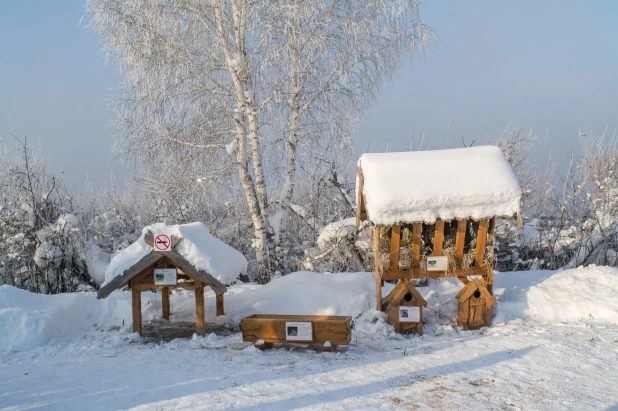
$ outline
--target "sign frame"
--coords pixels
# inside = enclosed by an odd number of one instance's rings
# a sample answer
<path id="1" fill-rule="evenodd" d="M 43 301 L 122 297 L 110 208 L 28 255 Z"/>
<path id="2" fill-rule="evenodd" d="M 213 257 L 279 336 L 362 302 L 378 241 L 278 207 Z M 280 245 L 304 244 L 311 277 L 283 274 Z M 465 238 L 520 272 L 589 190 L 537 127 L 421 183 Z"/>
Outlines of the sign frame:
<path id="1" fill-rule="evenodd" d="M 154 270 L 153 274 L 154 278 L 154 285 L 177 285 L 177 268 L 159 268 Z"/>
<path id="2" fill-rule="evenodd" d="M 398 312 L 399 322 L 410 323 L 419 323 L 421 320 L 421 307 L 413 306 L 399 306 Z"/>
<path id="3" fill-rule="evenodd" d="M 313 337 L 312 322 L 299 322 L 297 321 L 293 322 L 289 322 L 285 321 L 285 334 L 286 340 L 291 341 L 300 341 L 313 342 Z"/>
<path id="4" fill-rule="evenodd" d="M 444 256 L 427 256 L 426 261 L 427 271 L 447 271 L 448 263 L 448 257 Z"/>

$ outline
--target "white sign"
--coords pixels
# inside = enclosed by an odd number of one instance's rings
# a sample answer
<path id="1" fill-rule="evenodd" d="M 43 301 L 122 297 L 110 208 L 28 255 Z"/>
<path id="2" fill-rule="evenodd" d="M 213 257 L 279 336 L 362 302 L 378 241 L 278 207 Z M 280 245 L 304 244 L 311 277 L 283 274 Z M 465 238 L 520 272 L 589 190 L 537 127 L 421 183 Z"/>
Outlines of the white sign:
<path id="1" fill-rule="evenodd" d="M 170 269 L 154 269 L 154 283 L 157 285 L 177 285 L 177 270 L 174 268 Z"/>
<path id="2" fill-rule="evenodd" d="M 427 271 L 446 271 L 447 269 L 448 258 L 445 256 L 428 256 L 427 259 Z"/>
<path id="3" fill-rule="evenodd" d="M 415 323 L 420 322 L 420 315 L 421 311 L 420 307 L 408 306 L 399 306 L 399 322 L 410 322 Z"/>
<path id="4" fill-rule="evenodd" d="M 170 251 L 171 249 L 171 241 L 170 237 L 165 234 L 159 234 L 155 236 L 154 243 L 154 250 L 157 251 Z"/>
<path id="5" fill-rule="evenodd" d="M 313 341 L 312 330 L 312 322 L 285 322 L 286 332 L 286 340 L 303 341 Z"/>

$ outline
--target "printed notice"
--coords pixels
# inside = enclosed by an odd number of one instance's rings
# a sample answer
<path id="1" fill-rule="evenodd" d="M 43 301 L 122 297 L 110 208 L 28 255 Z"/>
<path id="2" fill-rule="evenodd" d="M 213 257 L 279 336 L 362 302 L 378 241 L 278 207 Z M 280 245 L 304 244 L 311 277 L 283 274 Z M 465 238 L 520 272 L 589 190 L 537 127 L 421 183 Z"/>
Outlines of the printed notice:
<path id="1" fill-rule="evenodd" d="M 154 283 L 157 285 L 177 285 L 177 272 L 175 268 L 171 269 L 154 269 Z"/>
<path id="2" fill-rule="evenodd" d="M 312 332 L 312 322 L 285 322 L 286 332 L 286 340 L 299 341 L 313 341 Z"/>
<path id="3" fill-rule="evenodd" d="M 446 271 L 447 269 L 447 264 L 448 260 L 446 256 L 429 256 L 431 257 L 427 257 L 427 271 Z"/>
<path id="4" fill-rule="evenodd" d="M 420 307 L 406 306 L 399 306 L 399 322 L 420 322 Z"/>

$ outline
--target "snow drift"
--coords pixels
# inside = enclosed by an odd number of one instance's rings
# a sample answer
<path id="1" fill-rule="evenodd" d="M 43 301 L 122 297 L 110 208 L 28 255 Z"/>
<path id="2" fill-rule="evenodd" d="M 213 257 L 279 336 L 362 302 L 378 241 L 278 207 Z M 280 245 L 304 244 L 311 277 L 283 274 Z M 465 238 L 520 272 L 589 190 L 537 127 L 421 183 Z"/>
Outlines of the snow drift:
<path id="1" fill-rule="evenodd" d="M 146 233 L 150 230 L 154 235 L 163 234 L 170 236 L 182 237 L 182 240 L 175 249 L 198 270 L 204 270 L 224 284 L 230 284 L 237 280 L 240 275 L 246 273 L 248 263 L 246 259 L 240 252 L 211 235 L 208 230 L 202 223 L 197 222 L 183 225 L 167 225 L 163 223 L 159 223 L 148 226 L 143 229 L 140 238 L 128 247 L 113 257 L 105 273 L 105 281 L 103 287 L 114 278 L 120 275 L 152 251 L 151 247 L 147 245 L 144 238 Z"/>

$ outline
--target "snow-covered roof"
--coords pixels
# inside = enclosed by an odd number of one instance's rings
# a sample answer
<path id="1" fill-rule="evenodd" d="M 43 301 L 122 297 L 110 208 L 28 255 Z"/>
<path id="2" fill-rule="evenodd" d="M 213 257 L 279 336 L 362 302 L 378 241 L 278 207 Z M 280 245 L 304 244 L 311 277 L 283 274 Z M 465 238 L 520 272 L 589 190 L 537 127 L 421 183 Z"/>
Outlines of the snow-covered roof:
<path id="1" fill-rule="evenodd" d="M 494 217 L 511 217 L 520 211 L 520 198 L 522 193 L 515 175 L 500 148 L 493 146 L 479 146 L 467 148 L 425 151 L 386 153 L 366 153 L 359 158 L 358 165 L 363 177 L 362 186 L 367 216 L 372 223 L 379 225 L 420 222 L 433 223 L 438 219 L 445 220 L 471 218 L 475 220 Z"/>
<path id="2" fill-rule="evenodd" d="M 175 249 L 182 256 L 197 270 L 203 270 L 224 284 L 229 284 L 235 281 L 242 274 L 246 273 L 248 263 L 245 257 L 237 250 L 211 235 L 208 230 L 202 223 L 197 222 L 183 225 L 167 225 L 163 223 L 159 223 L 148 226 L 143 229 L 140 238 L 128 247 L 114 256 L 106 270 L 104 286 L 133 266 L 153 250 L 145 241 L 145 236 L 148 231 L 152 232 L 155 236 L 159 234 L 165 234 L 169 236 L 181 237 L 182 239 Z"/>

